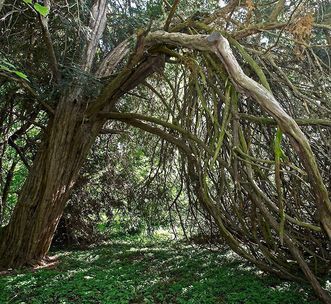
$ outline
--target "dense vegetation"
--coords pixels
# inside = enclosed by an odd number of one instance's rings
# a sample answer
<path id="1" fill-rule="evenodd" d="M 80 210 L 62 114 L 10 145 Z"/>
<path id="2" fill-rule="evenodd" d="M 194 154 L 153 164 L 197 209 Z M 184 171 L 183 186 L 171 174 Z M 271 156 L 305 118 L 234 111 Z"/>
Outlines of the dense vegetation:
<path id="1" fill-rule="evenodd" d="M 4 287 L 0 292 L 0 303 L 133 303 L 194 303 L 198 304 L 225 303 L 249 303 L 256 304 L 261 303 L 280 304 L 311 303 L 319 303 L 307 286 L 291 282 L 285 282 L 273 276 L 263 275 L 255 268 L 245 262 L 236 255 L 224 248 L 215 248 L 193 246 L 164 239 L 122 238 L 105 245 L 87 250 L 56 252 L 62 262 L 51 269 L 41 269 L 35 272 L 20 272 L 13 276 L 0 277 L 0 285 Z"/>
<path id="2" fill-rule="evenodd" d="M 29 297 L 41 301 L 51 293 L 55 303 L 70 301 L 64 287 L 62 294 L 56 291 L 58 273 L 80 271 L 86 257 L 100 255 L 97 265 L 87 259 L 84 268 L 113 267 L 112 262 L 117 255 L 124 270 L 109 269 L 109 276 L 126 277 L 131 270 L 138 281 L 160 275 L 147 272 L 141 277 L 135 272 L 150 261 L 159 266 L 174 255 L 173 246 L 178 246 L 178 256 L 192 256 L 192 265 L 187 259 L 182 266 L 175 264 L 168 266 L 179 271 L 192 266 L 187 273 L 195 283 L 189 284 L 189 276 L 173 276 L 174 284 L 146 286 L 144 291 L 133 284 L 133 291 L 123 294 L 122 301 L 187 302 L 202 303 L 203 291 L 208 291 L 209 303 L 266 302 L 306 301 L 308 294 L 290 293 L 308 282 L 318 298 L 325 303 L 331 303 L 328 287 L 330 271 L 331 205 L 330 201 L 331 183 L 331 60 L 331 6 L 328 0 L 305 1 L 285 0 L 172 1 L 114 0 L 72 1 L 1 0 L 0 8 L 0 269 L 4 273 L 24 267 L 50 266 L 49 248 L 95 248 L 84 252 L 71 251 L 55 269 L 2 277 L 1 281 L 6 285 L 2 297 L 15 297 L 8 289 L 10 281 L 16 288 L 27 283 L 17 301 L 28 301 Z M 176 242 L 199 243 L 203 248 L 196 251 L 179 244 L 162 244 L 167 250 L 143 257 L 140 265 L 128 263 L 135 258 L 121 242 L 98 248 L 93 246 L 113 240 L 114 236 L 143 235 L 151 238 L 159 228 L 168 231 Z M 277 290 L 265 292 L 253 269 L 243 275 L 242 266 L 257 267 L 269 281 L 286 279 L 294 288 L 284 295 Z M 94 287 L 98 283 L 91 275 L 89 291 L 77 290 L 77 301 L 115 302 L 120 300 L 102 298 Z M 202 282 L 193 279 L 202 268 L 204 254 L 208 262 L 209 278 Z M 29 290 L 29 275 L 33 280 L 49 280 L 50 288 Z M 232 283 L 238 288 L 256 289 L 256 294 L 235 292 L 232 296 L 230 285 L 216 287 L 218 282 Z M 237 262 L 222 264 L 226 249 L 239 255 Z M 182 296 L 171 288 L 185 289 L 192 285 L 192 292 Z M 220 251 L 206 254 L 205 248 L 212 245 Z M 238 272 L 238 277 L 228 278 L 228 271 Z M 120 279 L 102 284 L 124 284 Z M 158 298 L 157 288 L 164 286 L 160 294 L 164 299 Z M 170 276 L 165 267 L 162 277 Z M 83 272 L 76 280 L 82 282 Z M 114 292 L 123 293 L 120 286 Z"/>

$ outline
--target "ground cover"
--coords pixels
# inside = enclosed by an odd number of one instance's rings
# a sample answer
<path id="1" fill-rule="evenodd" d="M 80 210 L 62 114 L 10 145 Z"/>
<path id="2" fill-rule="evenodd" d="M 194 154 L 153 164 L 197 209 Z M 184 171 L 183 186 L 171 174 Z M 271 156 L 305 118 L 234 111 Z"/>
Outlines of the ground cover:
<path id="1" fill-rule="evenodd" d="M 320 303 L 316 299 L 308 286 L 280 280 L 272 276 L 263 274 L 253 267 L 226 249 L 215 251 L 209 249 L 188 245 L 184 243 L 141 239 L 137 238 L 131 239 L 126 238 L 97 247 L 84 250 L 57 251 L 60 262 L 55 268 L 41 269 L 32 272 L 25 270 L 10 275 L 0 276 L 0 303 L 112 303 L 116 304 L 135 303 L 234 303 L 258 303 L 278 304 Z"/>

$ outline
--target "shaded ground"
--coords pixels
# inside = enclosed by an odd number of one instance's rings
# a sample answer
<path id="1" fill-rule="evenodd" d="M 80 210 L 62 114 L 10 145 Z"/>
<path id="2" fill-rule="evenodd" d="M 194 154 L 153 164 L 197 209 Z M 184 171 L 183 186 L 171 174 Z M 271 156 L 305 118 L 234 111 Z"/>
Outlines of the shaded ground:
<path id="1" fill-rule="evenodd" d="M 319 303 L 314 297 L 308 287 L 280 280 L 274 277 L 263 275 L 255 269 L 228 252 L 222 253 L 165 242 L 145 242 L 137 240 L 120 241 L 100 247 L 83 251 L 64 251 L 58 252 L 61 263 L 53 269 L 42 269 L 35 272 L 25 272 L 0 277 L 0 303 L 109 303 L 113 304 L 130 303 L 195 303 L 199 304 L 208 303 L 280 303 Z"/>

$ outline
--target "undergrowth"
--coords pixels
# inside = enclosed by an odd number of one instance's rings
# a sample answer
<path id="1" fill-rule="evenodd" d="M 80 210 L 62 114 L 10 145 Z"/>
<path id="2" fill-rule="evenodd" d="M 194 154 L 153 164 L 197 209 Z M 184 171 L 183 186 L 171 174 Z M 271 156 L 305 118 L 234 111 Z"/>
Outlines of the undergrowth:
<path id="1" fill-rule="evenodd" d="M 199 304 L 208 303 L 256 303 L 281 304 L 318 303 L 309 287 L 281 280 L 272 276 L 263 274 L 227 250 L 217 252 L 190 246 L 183 243 L 172 243 L 164 241 L 148 241 L 135 238 L 115 241 L 106 245 L 86 250 L 59 251 L 55 253 L 60 257 L 60 263 L 53 269 L 41 269 L 33 272 L 25 270 L 18 273 L 0 277 L 0 303 L 110 303 L 114 304 L 137 303 L 195 303 Z"/>

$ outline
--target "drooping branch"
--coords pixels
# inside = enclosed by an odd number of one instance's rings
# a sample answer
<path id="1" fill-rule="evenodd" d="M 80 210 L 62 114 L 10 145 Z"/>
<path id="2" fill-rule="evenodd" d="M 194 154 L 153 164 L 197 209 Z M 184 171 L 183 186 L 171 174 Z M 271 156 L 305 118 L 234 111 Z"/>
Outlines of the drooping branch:
<path id="1" fill-rule="evenodd" d="M 288 115 L 275 98 L 271 92 L 252 79 L 245 75 L 239 64 L 233 54 L 227 40 L 219 34 L 213 34 L 208 37 L 208 41 L 216 55 L 220 58 L 233 82 L 239 90 L 243 91 L 254 98 L 261 107 L 271 115 L 276 120 L 282 131 L 288 135 L 294 148 L 297 152 L 303 163 L 309 175 L 317 200 L 317 210 L 319 210 L 320 221 L 327 235 L 331 238 L 331 204 L 327 190 L 324 184 L 314 155 L 312 151 L 308 140 L 298 125 L 292 117 Z"/>
<path id="2" fill-rule="evenodd" d="M 218 207 L 212 200 L 208 194 L 207 187 L 201 175 L 198 157 L 185 141 L 157 127 L 154 127 L 140 121 L 140 119 L 157 123 L 161 125 L 168 126 L 165 122 L 161 123 L 159 119 L 148 118 L 142 115 L 131 113 L 117 113 L 102 113 L 101 115 L 118 120 L 135 127 L 158 136 L 177 147 L 188 159 L 189 163 L 189 175 L 199 201 L 202 206 L 214 219 L 219 229 L 221 234 L 227 241 L 232 250 L 256 265 L 261 269 L 278 275 L 285 278 L 301 281 L 301 278 L 295 276 L 290 273 L 280 265 L 276 265 L 276 269 L 257 259 L 249 253 L 242 247 L 242 243 L 231 230 L 228 229 L 227 224 L 224 220 L 221 210 Z M 187 134 L 183 134 L 186 139 L 191 139 Z M 299 251 L 296 248 L 298 255 L 300 255 Z M 173 126 L 175 130 L 177 128 Z"/>
<path id="3" fill-rule="evenodd" d="M 209 153 L 212 157 L 213 153 L 205 143 L 195 136 L 183 128 L 177 125 L 172 124 L 170 123 L 154 117 L 150 117 L 136 113 L 130 113 L 108 112 L 102 112 L 97 116 L 104 118 L 112 119 L 116 119 L 120 120 L 121 119 L 131 120 L 133 119 L 145 121 L 157 124 L 172 130 L 176 131 L 186 137 L 195 142 L 208 153 Z"/>
<path id="4" fill-rule="evenodd" d="M 191 140 L 197 144 L 199 148 L 204 150 L 210 158 L 214 157 L 214 152 L 201 140 L 190 132 L 178 125 L 176 125 L 158 118 L 148 116 L 136 113 L 105 112 L 101 112 L 98 116 L 104 118 L 112 119 L 117 120 L 121 120 L 126 122 L 131 121 L 143 121 L 148 122 L 165 127 L 166 128 L 178 132 L 184 138 Z M 293 223 L 296 225 L 317 231 L 321 231 L 320 227 L 313 225 L 309 223 L 302 222 L 286 214 L 285 216 L 288 221 Z M 279 213 L 279 209 L 263 192 L 254 182 L 253 186 L 260 196 L 262 196 L 270 209 Z M 229 169 L 228 165 L 225 161 L 220 158 L 218 158 L 219 163 L 226 168 Z M 246 157 L 250 155 L 243 154 L 245 153 L 235 146 L 234 151 L 242 154 Z M 262 117 L 269 123 L 276 124 L 275 120 Z M 261 160 L 259 161 L 265 162 L 269 162 L 273 163 L 275 161 Z M 251 115 L 248 117 L 252 117 Z M 258 117 L 255 118 L 259 119 Z"/>
<path id="5" fill-rule="evenodd" d="M 139 84 L 143 82 L 146 78 L 154 73 L 162 70 L 164 66 L 164 56 L 157 54 L 142 59 L 140 63 L 136 67 L 132 68 L 125 67 L 117 76 L 117 77 L 108 83 L 102 91 L 101 93 L 91 105 L 88 109 L 87 114 L 92 116 L 97 114 L 105 108 L 112 109 L 112 107 L 118 99 L 129 91 L 134 88 Z"/>
<path id="6" fill-rule="evenodd" d="M 181 33 L 168 33 L 161 31 L 156 31 L 147 36 L 146 41 L 151 44 L 160 44 L 162 43 L 204 51 L 209 51 L 215 54 L 221 60 L 237 90 L 253 97 L 258 104 L 275 119 L 284 133 L 288 135 L 291 140 L 292 145 L 297 152 L 307 171 L 317 199 L 317 208 L 322 226 L 330 239 L 331 237 L 331 204 L 326 187 L 323 182 L 315 157 L 312 151 L 308 140 L 295 121 L 290 115 L 288 115 L 275 98 L 271 92 L 245 74 L 239 64 L 232 52 L 228 40 L 219 33 L 214 32 L 210 35 L 189 35 Z"/>
<path id="7" fill-rule="evenodd" d="M 243 113 L 239 113 L 239 117 L 241 120 L 245 120 L 259 124 L 275 126 L 277 126 L 277 122 L 275 119 L 267 117 L 261 116 L 260 117 L 248 114 Z M 330 119 L 308 118 L 306 119 L 295 119 L 296 123 L 301 126 L 314 126 L 331 127 L 331 121 Z"/>

